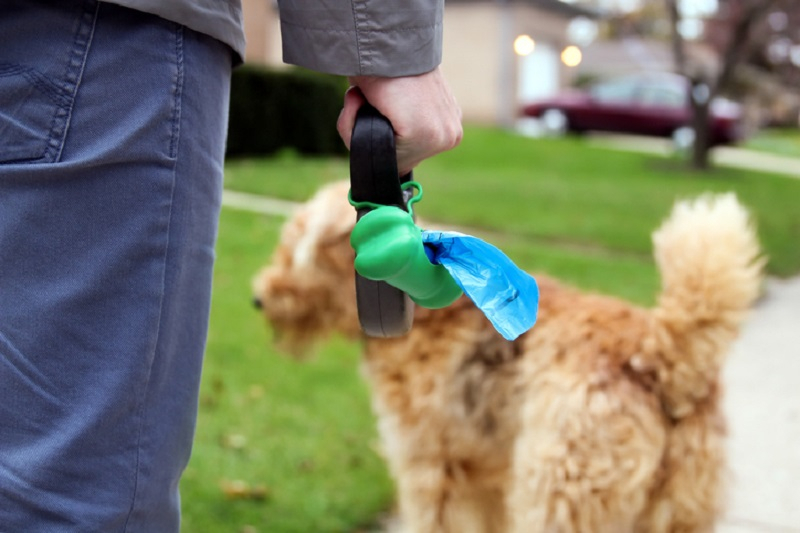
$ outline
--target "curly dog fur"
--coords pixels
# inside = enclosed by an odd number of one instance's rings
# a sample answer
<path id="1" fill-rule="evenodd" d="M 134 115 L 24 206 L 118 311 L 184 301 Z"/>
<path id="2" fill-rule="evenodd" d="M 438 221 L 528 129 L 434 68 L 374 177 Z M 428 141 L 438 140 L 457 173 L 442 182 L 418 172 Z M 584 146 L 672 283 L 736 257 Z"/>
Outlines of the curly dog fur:
<path id="1" fill-rule="evenodd" d="M 579 292 L 545 276 L 537 276 L 541 292 L 539 320 L 532 330 L 513 342 L 505 341 L 466 297 L 442 310 L 416 309 L 413 330 L 401 339 L 364 338 L 364 363 L 385 453 L 396 481 L 402 530 L 415 533 L 544 532 L 622 533 L 712 531 L 723 501 L 725 420 L 721 408 L 720 371 L 728 349 L 761 287 L 762 267 L 758 242 L 747 213 L 731 193 L 680 202 L 652 237 L 663 286 L 656 307 L 647 310 L 613 298 Z M 283 349 L 297 353 L 332 331 L 361 339 L 355 304 L 353 258 L 348 239 L 355 217 L 347 201 L 347 183 L 325 186 L 287 222 L 272 261 L 254 280 L 256 296 Z"/>

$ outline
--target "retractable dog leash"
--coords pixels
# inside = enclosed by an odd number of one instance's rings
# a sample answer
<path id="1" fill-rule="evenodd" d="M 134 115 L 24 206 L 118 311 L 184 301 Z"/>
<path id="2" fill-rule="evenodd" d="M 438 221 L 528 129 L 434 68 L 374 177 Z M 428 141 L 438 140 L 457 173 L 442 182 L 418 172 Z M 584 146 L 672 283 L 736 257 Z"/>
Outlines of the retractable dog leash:
<path id="1" fill-rule="evenodd" d="M 357 224 L 350 241 L 358 243 L 358 253 L 356 261 L 356 291 L 359 320 L 363 331 L 372 337 L 396 337 L 407 333 L 412 326 L 414 305 L 411 295 L 418 295 L 426 307 L 442 307 L 451 304 L 461 293 L 444 268 L 429 261 L 422 245 L 415 247 L 413 241 L 418 239 L 419 229 L 415 226 L 410 205 L 414 203 L 412 174 L 399 177 L 397 164 L 394 131 L 389 121 L 368 103 L 359 109 L 351 140 L 350 163 L 350 201 L 357 208 Z M 443 300 L 439 295 L 442 287 L 448 293 Z M 397 273 L 400 264 L 408 266 Z"/>
<path id="2" fill-rule="evenodd" d="M 413 325 L 414 304 L 433 309 L 447 307 L 465 293 L 482 311 L 504 337 L 511 340 L 530 328 L 535 323 L 538 306 L 538 288 L 534 279 L 519 269 L 497 248 L 474 237 L 455 232 L 425 231 L 416 226 L 412 205 L 422 199 L 422 187 L 409 174 L 401 177 L 398 172 L 394 132 L 390 122 L 371 105 L 365 103 L 358 111 L 351 139 L 350 156 L 350 203 L 356 208 L 357 222 L 349 240 L 355 250 L 356 292 L 358 315 L 362 330 L 370 337 L 397 337 L 406 334 Z"/>
<path id="3" fill-rule="evenodd" d="M 351 199 L 357 202 L 369 202 L 375 204 L 394 206 L 406 211 L 406 204 L 397 167 L 394 133 L 389 121 L 370 105 L 364 104 L 359 110 L 351 138 L 350 167 Z M 356 272 L 356 291 L 358 314 L 361 328 L 367 335 L 375 337 L 391 337 L 403 335 L 410 329 L 413 321 L 413 303 L 407 294 L 383 281 L 368 279 Z M 373 209 L 366 206 L 356 210 L 358 221 Z"/>

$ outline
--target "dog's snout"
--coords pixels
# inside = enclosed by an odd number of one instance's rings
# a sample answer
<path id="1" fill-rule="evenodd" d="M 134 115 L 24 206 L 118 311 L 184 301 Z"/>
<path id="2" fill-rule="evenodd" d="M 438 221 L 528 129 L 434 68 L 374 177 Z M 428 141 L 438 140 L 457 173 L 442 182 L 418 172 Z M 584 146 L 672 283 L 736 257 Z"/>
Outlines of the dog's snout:
<path id="1" fill-rule="evenodd" d="M 263 307 L 262 300 L 258 297 L 253 297 L 252 302 L 252 303 L 255 309 L 257 309 L 261 310 Z"/>

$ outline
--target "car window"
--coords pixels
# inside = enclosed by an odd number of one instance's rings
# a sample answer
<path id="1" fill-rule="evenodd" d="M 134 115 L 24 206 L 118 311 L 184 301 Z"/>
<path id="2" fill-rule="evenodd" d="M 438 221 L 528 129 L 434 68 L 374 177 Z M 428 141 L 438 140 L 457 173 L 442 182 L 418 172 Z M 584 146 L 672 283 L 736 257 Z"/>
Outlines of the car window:
<path id="1" fill-rule="evenodd" d="M 666 86 L 643 85 L 637 93 L 637 101 L 640 105 L 657 107 L 676 108 L 682 108 L 686 106 L 686 96 L 679 88 Z"/>
<path id="2" fill-rule="evenodd" d="M 592 87 L 590 91 L 592 98 L 597 102 L 610 104 L 615 103 L 631 103 L 634 99 L 636 86 L 631 80 L 617 80 L 609 82 L 600 83 Z"/>

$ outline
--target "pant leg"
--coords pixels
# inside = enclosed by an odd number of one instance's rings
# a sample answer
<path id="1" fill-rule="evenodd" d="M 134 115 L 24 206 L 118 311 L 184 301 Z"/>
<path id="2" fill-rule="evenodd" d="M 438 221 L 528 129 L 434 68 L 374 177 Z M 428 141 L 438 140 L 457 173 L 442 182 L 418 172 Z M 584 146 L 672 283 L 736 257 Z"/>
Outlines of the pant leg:
<path id="1" fill-rule="evenodd" d="M 189 458 L 197 409 L 197 394 L 207 326 L 213 256 L 219 208 L 231 62 L 231 52 L 219 42 L 159 18 L 91 0 L 13 0 L 0 5 L 0 221 L 0 532 L 178 531 L 179 516 L 178 480 Z"/>

